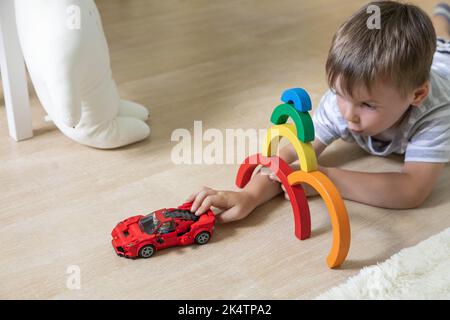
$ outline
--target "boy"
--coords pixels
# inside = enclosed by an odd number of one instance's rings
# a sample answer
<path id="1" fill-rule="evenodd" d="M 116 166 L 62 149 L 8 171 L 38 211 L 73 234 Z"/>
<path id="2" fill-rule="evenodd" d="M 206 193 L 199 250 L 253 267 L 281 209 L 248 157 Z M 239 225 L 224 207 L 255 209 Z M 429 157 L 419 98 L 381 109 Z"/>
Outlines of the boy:
<path id="1" fill-rule="evenodd" d="M 390 1 L 368 3 L 346 21 L 334 35 L 326 66 L 327 79 L 330 89 L 322 98 L 313 116 L 316 135 L 313 146 L 318 157 L 330 143 L 339 138 L 355 143 L 373 155 L 386 156 L 392 153 L 405 154 L 405 161 L 401 172 L 374 173 L 358 172 L 319 166 L 320 170 L 332 180 L 344 198 L 375 206 L 400 209 L 413 208 L 421 205 L 431 192 L 440 173 L 450 158 L 450 7 L 443 3 L 436 7 L 432 22 L 425 12 L 415 6 Z M 258 206 L 282 192 L 280 184 L 272 174 L 268 175 L 261 170 L 241 192 L 219 191 L 206 187 L 186 199 L 194 202 L 191 210 L 199 215 L 212 206 L 225 210 L 216 218 L 223 223 L 244 218 Z M 381 29 L 371 29 L 367 27 L 368 5 L 378 5 L 381 15 Z M 280 158 L 295 166 L 296 153 L 289 144 L 279 152 Z M 306 186 L 307 195 L 313 195 L 312 191 Z"/>

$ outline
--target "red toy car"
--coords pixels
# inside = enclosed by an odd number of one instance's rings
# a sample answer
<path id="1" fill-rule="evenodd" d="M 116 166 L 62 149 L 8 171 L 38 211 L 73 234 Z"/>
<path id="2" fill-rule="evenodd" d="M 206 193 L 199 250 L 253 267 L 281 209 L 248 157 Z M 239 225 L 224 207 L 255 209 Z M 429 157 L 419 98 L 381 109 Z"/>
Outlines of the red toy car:
<path id="1" fill-rule="evenodd" d="M 193 203 L 185 203 L 177 208 L 161 209 L 151 213 L 145 216 L 141 215 L 131 217 L 117 224 L 111 234 L 113 238 L 112 244 L 117 254 L 124 257 L 131 258 L 149 258 L 158 250 L 169 247 L 180 245 L 188 245 L 195 242 L 201 245 L 206 244 L 210 239 L 213 233 L 215 222 L 215 214 L 210 210 L 200 216 L 197 216 L 189 210 Z"/>

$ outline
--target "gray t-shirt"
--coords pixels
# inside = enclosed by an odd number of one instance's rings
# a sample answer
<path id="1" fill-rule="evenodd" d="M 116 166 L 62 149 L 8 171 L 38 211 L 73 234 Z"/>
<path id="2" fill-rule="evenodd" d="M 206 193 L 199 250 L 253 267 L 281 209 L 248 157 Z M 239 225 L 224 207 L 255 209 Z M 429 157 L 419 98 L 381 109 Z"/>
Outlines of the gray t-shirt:
<path id="1" fill-rule="evenodd" d="M 313 115 L 316 138 L 326 145 L 339 138 L 349 142 L 355 142 L 370 154 L 381 156 L 386 156 L 393 153 L 405 154 L 405 161 L 429 162 L 444 163 L 450 161 L 450 75 L 450 58 L 449 54 L 448 67 L 449 72 L 439 72 L 433 67 L 430 74 L 430 93 L 420 107 L 410 107 L 404 115 L 402 120 L 398 127 L 382 133 L 382 139 L 378 140 L 373 137 L 360 135 L 349 130 L 346 121 L 340 113 L 336 100 L 336 96 L 330 89 L 325 93 Z"/>

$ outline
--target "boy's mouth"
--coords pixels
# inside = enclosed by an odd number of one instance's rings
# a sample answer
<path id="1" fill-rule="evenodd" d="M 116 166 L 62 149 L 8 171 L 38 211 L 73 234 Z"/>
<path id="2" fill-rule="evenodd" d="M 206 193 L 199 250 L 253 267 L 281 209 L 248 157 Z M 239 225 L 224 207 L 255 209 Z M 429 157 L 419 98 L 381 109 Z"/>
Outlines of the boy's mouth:
<path id="1" fill-rule="evenodd" d="M 359 133 L 359 134 L 365 131 L 361 129 L 351 128 L 349 126 L 349 128 L 352 132 Z"/>

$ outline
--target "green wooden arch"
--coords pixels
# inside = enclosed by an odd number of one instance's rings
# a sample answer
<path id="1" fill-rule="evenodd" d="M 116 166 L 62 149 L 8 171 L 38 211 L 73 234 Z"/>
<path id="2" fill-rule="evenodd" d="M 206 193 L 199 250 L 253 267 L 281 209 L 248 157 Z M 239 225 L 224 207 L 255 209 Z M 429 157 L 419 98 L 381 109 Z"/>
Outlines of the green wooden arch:
<path id="1" fill-rule="evenodd" d="M 296 110 L 292 104 L 286 103 L 277 106 L 272 113 L 270 121 L 274 124 L 277 125 L 286 123 L 289 117 L 292 119 L 296 127 L 297 135 L 298 139 L 305 143 L 310 142 L 314 140 L 315 134 L 313 122 L 311 117 L 308 112 L 300 112 Z"/>

